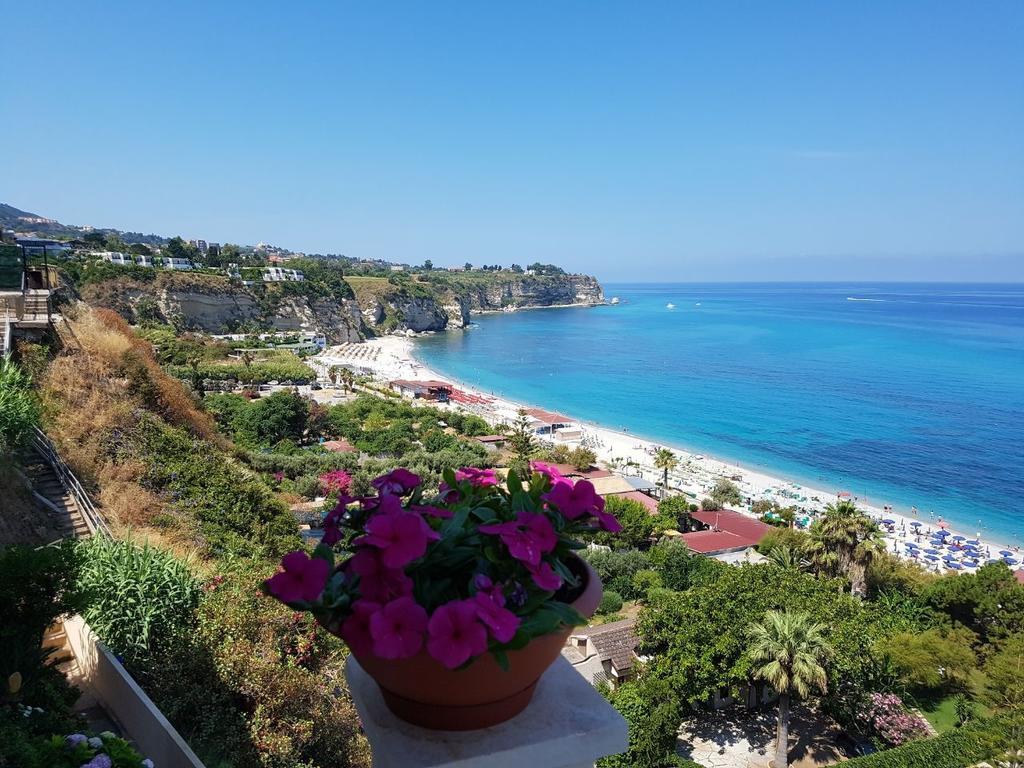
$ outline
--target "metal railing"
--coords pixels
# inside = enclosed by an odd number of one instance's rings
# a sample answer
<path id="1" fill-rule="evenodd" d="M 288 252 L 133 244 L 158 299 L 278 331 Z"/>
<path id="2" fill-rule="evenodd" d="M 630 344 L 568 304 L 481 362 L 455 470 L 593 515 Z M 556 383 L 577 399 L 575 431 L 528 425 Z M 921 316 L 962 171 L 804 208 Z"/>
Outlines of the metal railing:
<path id="1" fill-rule="evenodd" d="M 35 428 L 32 443 L 36 450 L 52 468 L 67 492 L 73 497 L 86 524 L 92 534 L 111 537 L 110 529 L 103 517 L 96 509 L 81 483 L 60 456 L 52 442 L 40 429 Z"/>
<path id="2" fill-rule="evenodd" d="M 10 313 L 5 306 L 3 309 L 3 321 L 0 325 L 0 329 L 2 329 L 2 336 L 0 336 L 0 357 L 7 358 L 11 357 L 11 340 L 12 342 Z"/>

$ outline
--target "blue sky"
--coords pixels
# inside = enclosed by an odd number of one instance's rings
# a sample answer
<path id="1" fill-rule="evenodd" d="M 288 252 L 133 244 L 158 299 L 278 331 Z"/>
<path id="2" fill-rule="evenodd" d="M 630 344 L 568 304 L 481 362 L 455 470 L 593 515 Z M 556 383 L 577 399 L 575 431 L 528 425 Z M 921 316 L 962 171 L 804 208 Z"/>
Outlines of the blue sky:
<path id="1" fill-rule="evenodd" d="M 1024 280 L 1024 3 L 1020 2 L 814 2 L 259 3 L 15 3 L 6 9 L 2 94 L 0 201 L 66 221 L 247 244 L 262 240 L 302 250 L 435 264 L 552 261 L 611 280 L 902 279 Z"/>

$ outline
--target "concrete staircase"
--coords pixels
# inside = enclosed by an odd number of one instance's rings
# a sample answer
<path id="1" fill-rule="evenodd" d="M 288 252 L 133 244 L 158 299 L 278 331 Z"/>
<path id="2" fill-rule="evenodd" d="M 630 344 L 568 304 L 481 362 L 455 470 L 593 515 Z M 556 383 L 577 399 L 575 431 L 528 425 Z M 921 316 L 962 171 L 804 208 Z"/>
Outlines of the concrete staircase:
<path id="1" fill-rule="evenodd" d="M 73 496 L 67 491 L 50 465 L 37 453 L 33 452 L 27 455 L 22 465 L 23 472 L 30 481 L 35 492 L 39 495 L 55 517 L 57 525 L 63 537 L 85 537 L 90 535 L 89 529 Z"/>

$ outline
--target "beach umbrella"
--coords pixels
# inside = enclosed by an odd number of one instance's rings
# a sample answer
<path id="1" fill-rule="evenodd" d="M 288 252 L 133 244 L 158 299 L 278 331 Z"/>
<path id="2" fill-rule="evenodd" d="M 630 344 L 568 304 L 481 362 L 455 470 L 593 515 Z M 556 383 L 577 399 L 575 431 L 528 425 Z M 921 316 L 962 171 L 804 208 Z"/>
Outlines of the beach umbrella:
<path id="1" fill-rule="evenodd" d="M 931 561 L 937 561 L 939 558 L 934 554 L 930 554 L 926 555 L 926 559 L 927 559 Z"/>
<path id="2" fill-rule="evenodd" d="M 975 539 L 976 540 L 969 540 L 968 539 L 967 544 L 971 545 L 976 546 L 980 545 L 980 541 Z"/>
<path id="3" fill-rule="evenodd" d="M 996 558 L 992 559 L 990 559 L 985 563 L 988 564 L 998 563 L 1002 562 L 1002 561 Z"/>
<path id="4" fill-rule="evenodd" d="M 940 551 L 933 548 L 930 548 L 925 550 L 926 553 L 933 555 L 937 555 Z"/>
<path id="5" fill-rule="evenodd" d="M 956 535 L 951 538 L 956 541 L 965 541 L 967 537 L 960 535 Z"/>
<path id="6" fill-rule="evenodd" d="M 962 567 L 959 563 L 953 562 L 947 564 L 947 567 L 954 570 L 961 570 L 963 566 Z"/>
<path id="7" fill-rule="evenodd" d="M 1010 551 L 1004 550 L 1000 550 L 999 554 L 1005 557 L 1009 557 L 1013 555 L 1014 553 Z"/>
<path id="8" fill-rule="evenodd" d="M 936 530 L 935 535 L 944 537 L 950 535 L 949 531 L 945 530 L 948 524 L 944 523 L 939 523 L 938 526 L 941 529 L 937 531 Z"/>
<path id="9" fill-rule="evenodd" d="M 850 498 L 852 497 L 852 493 L 848 491 L 839 491 L 837 494 L 837 498 Z"/>
<path id="10" fill-rule="evenodd" d="M 1004 562 L 1008 565 L 1017 565 L 1018 561 L 1017 560 L 1012 558 L 1006 557 L 1005 559 L 1004 557 Z"/>
<path id="11" fill-rule="evenodd" d="M 916 558 L 920 556 L 920 553 L 916 551 L 912 551 L 907 554 L 912 558 Z"/>
<path id="12" fill-rule="evenodd" d="M 884 525 L 886 525 L 890 526 L 895 525 L 895 521 L 890 519 L 885 519 L 881 521 Z"/>

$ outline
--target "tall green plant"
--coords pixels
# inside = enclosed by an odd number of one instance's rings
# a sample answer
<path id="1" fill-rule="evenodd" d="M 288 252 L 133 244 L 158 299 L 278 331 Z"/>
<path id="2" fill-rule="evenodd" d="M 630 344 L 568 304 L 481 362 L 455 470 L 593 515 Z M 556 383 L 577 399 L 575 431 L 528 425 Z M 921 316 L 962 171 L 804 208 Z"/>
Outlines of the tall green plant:
<path id="1" fill-rule="evenodd" d="M 876 523 L 865 513 L 858 509 L 853 502 L 843 501 L 827 506 L 822 516 L 810 528 L 811 540 L 809 550 L 811 561 L 818 571 L 831 575 L 844 575 L 850 580 L 852 595 L 863 598 L 867 593 L 867 567 L 884 551 L 884 540 Z"/>
<path id="2" fill-rule="evenodd" d="M 168 648 L 182 633 L 190 631 L 195 621 L 195 612 L 200 602 L 201 588 L 188 565 L 165 552 L 148 545 L 138 546 L 131 542 L 95 537 L 80 543 L 83 554 L 81 581 L 90 594 L 90 602 L 83 615 L 96 634 L 116 653 L 132 661 L 143 659 Z"/>
<path id="3" fill-rule="evenodd" d="M 39 412 L 35 396 L 31 390 L 31 378 L 15 363 L 8 359 L 0 359 L 0 456 L 23 444 L 30 436 L 32 428 L 38 424 Z"/>

